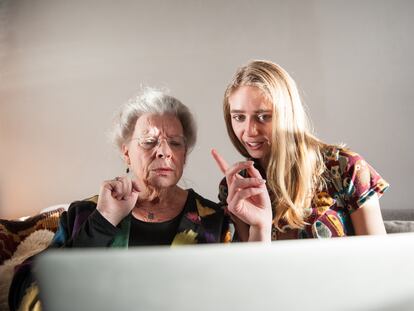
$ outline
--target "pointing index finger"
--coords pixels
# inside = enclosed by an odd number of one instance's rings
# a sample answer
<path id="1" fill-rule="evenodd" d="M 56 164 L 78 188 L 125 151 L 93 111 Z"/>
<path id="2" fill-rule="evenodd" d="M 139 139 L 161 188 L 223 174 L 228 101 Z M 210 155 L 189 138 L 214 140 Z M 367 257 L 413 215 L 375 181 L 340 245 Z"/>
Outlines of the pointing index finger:
<path id="1" fill-rule="evenodd" d="M 212 148 L 211 153 L 216 162 L 223 174 L 226 174 L 226 172 L 229 166 L 228 165 L 226 161 L 221 157 L 217 151 L 218 150 L 213 149 Z"/>

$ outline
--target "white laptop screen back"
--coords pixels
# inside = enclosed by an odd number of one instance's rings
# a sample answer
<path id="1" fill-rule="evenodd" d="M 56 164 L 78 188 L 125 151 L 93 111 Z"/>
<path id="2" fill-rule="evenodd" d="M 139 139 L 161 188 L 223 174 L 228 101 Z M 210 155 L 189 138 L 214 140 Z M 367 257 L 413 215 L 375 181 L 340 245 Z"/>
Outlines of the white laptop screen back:
<path id="1" fill-rule="evenodd" d="M 50 251 L 41 256 L 36 263 L 35 270 L 40 286 L 42 300 L 45 310 L 192 310 L 239 310 L 319 310 L 414 310 L 414 234 L 409 233 L 375 237 L 358 237 L 323 240 L 281 241 L 266 245 L 261 244 L 201 245 L 170 248 L 165 247 L 131 248 L 127 250 L 99 249 Z"/>

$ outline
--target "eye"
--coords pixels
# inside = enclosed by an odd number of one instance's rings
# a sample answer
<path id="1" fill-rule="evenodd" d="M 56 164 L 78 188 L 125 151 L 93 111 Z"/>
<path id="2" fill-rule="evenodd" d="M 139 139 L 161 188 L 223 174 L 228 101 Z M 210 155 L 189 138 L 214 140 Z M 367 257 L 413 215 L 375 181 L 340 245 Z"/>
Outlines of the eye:
<path id="1" fill-rule="evenodd" d="M 259 114 L 258 113 L 257 118 L 258 121 L 263 123 L 271 121 L 272 117 L 272 115 L 270 114 Z"/>
<path id="2" fill-rule="evenodd" d="M 233 114 L 232 117 L 232 119 L 238 122 L 242 122 L 245 121 L 246 118 L 245 115 L 241 114 Z"/>
<path id="3" fill-rule="evenodd" d="M 168 142 L 171 147 L 181 148 L 185 146 L 185 143 L 183 138 L 181 137 L 177 137 L 175 138 L 170 138 Z"/>
<path id="4" fill-rule="evenodd" d="M 153 144 L 157 142 L 158 140 L 154 138 L 146 138 L 148 139 L 144 139 L 143 142 L 143 143 L 148 144 Z"/>
<path id="5" fill-rule="evenodd" d="M 148 149 L 154 148 L 158 143 L 158 140 L 154 138 L 146 138 L 141 141 L 140 140 L 140 144 L 143 148 Z"/>

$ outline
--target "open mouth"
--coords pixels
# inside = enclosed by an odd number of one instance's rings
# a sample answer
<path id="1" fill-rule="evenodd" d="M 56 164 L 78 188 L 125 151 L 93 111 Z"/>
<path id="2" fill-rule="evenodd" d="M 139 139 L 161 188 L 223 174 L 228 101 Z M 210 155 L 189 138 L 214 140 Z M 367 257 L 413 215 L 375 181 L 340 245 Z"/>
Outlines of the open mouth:
<path id="1" fill-rule="evenodd" d="M 245 146 L 249 147 L 247 148 L 253 150 L 257 150 L 261 149 L 266 142 L 264 141 L 256 141 L 254 142 L 245 142 Z"/>

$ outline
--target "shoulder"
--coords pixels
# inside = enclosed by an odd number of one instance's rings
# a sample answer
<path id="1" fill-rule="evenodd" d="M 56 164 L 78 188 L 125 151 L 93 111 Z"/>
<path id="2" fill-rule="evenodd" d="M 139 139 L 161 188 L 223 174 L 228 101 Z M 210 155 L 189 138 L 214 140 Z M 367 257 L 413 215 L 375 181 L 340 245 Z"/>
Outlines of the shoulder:
<path id="1" fill-rule="evenodd" d="M 80 225 L 82 225 L 88 218 L 96 209 L 98 195 L 82 200 L 78 200 L 71 203 L 67 211 L 64 211 L 61 215 L 59 221 L 59 226 L 57 231 L 55 235 L 53 243 L 58 246 L 62 245 L 72 234 L 72 232 L 78 230 Z"/>
<path id="2" fill-rule="evenodd" d="M 368 171 L 374 174 L 374 175 L 378 174 L 373 168 L 365 159 L 363 156 L 356 152 L 344 147 L 340 146 L 331 146 L 333 145 L 325 147 L 321 150 L 325 165 L 328 170 L 340 170 L 335 173 L 343 173 L 341 174 L 350 173 L 354 173 L 354 171 Z"/>
<path id="3" fill-rule="evenodd" d="M 189 189 L 189 195 L 192 196 L 193 201 L 200 217 L 204 217 L 212 215 L 219 215 L 223 214 L 223 210 L 220 205 L 204 197 L 196 192 L 192 189 Z"/>
<path id="4" fill-rule="evenodd" d="M 84 199 L 75 201 L 71 203 L 68 209 L 68 211 L 80 210 L 87 209 L 92 209 L 96 208 L 97 203 L 98 199 L 98 195 L 97 195 Z"/>
<path id="5" fill-rule="evenodd" d="M 189 195 L 192 196 L 195 201 L 195 204 L 197 204 L 197 208 L 202 207 L 206 208 L 210 208 L 216 211 L 221 210 L 223 210 L 222 209 L 219 204 L 216 203 L 204 197 L 200 194 L 196 192 L 192 189 L 189 189 L 188 192 Z"/>
<path id="6" fill-rule="evenodd" d="M 358 208 L 369 198 L 376 193 L 380 196 L 388 189 L 389 185 L 373 167 L 359 154 L 346 148 L 336 147 L 330 147 L 323 152 L 324 159 L 326 167 L 326 175 L 330 192 L 334 193 L 336 198 L 343 198 L 347 203 L 348 207 L 351 211 Z"/>
<path id="7" fill-rule="evenodd" d="M 358 159 L 363 157 L 359 154 L 343 146 L 333 145 L 326 145 L 328 146 L 324 146 L 321 150 L 322 155 L 326 163 L 340 161 L 344 158 L 349 159 Z"/>
<path id="8" fill-rule="evenodd" d="M 347 148 L 339 146 L 331 146 L 333 145 L 325 147 L 322 151 L 322 153 L 325 165 L 328 171 L 329 171 L 335 175 L 339 175 L 343 176 L 353 172 L 355 170 L 360 170 L 365 168 L 371 170 L 373 169 L 369 165 L 361 155 Z"/>

